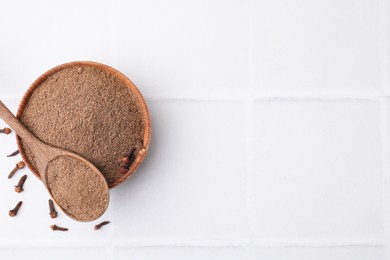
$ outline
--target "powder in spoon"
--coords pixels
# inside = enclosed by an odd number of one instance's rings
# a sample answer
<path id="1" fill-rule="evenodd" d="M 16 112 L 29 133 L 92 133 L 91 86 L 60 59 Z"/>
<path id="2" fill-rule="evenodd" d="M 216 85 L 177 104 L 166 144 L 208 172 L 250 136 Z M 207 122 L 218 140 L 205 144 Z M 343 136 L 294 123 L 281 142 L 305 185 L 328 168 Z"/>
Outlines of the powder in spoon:
<path id="1" fill-rule="evenodd" d="M 101 216 L 105 211 L 107 207 L 109 199 L 109 195 L 104 178 L 100 178 L 96 176 L 96 172 L 85 164 L 85 163 L 75 158 L 68 156 L 60 156 L 50 162 L 46 170 L 46 178 L 47 186 L 54 199 L 63 210 L 67 214 L 71 217 L 80 221 L 89 221 L 94 220 Z"/>
<path id="2" fill-rule="evenodd" d="M 29 130 L 44 143 L 71 151 L 82 156 L 95 165 L 105 177 L 110 188 L 124 177 L 119 160 L 135 148 L 135 155 L 143 148 L 143 142 L 145 135 L 144 109 L 139 100 L 138 94 L 125 85 L 123 81 L 111 73 L 92 66 L 71 66 L 63 69 L 51 75 L 36 88 L 28 100 L 20 119 Z M 36 162 L 33 154 L 27 145 L 22 141 L 23 147 L 21 153 L 26 155 L 27 161 L 36 169 Z"/>

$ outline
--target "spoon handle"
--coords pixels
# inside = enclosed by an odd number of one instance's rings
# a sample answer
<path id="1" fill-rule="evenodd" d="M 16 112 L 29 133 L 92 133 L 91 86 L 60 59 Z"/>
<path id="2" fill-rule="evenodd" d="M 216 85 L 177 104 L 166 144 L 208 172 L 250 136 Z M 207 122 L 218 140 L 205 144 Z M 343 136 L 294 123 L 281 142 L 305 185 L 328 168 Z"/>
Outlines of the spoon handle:
<path id="1" fill-rule="evenodd" d="M 0 118 L 4 120 L 17 134 L 19 136 L 26 142 L 28 146 L 32 149 L 40 145 L 41 143 L 32 133 L 28 131 L 26 127 L 15 117 L 9 109 L 5 106 L 1 100 L 0 101 Z"/>

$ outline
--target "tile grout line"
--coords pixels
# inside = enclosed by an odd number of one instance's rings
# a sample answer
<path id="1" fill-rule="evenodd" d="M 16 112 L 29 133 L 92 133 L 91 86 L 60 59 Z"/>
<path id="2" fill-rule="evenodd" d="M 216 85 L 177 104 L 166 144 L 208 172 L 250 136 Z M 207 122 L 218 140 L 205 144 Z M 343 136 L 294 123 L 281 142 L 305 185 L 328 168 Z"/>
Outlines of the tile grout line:
<path id="1" fill-rule="evenodd" d="M 217 102 L 245 102 L 249 100 L 249 99 L 253 102 L 282 101 L 377 101 L 381 99 L 385 95 L 316 95 L 306 95 L 296 96 L 286 95 L 264 96 L 254 95 L 253 92 L 251 97 L 248 97 L 248 94 L 244 95 L 244 94 L 239 95 L 233 94 L 230 96 L 212 96 L 214 95 L 191 97 L 185 97 L 181 96 L 173 97 L 149 97 L 145 96 L 145 99 L 149 101 L 183 101 L 200 102 L 204 101 Z"/>
<path id="2" fill-rule="evenodd" d="M 255 211 L 255 197 L 253 183 L 253 150 L 254 128 L 254 102 L 252 93 L 254 92 L 254 61 L 253 57 L 254 51 L 254 20 L 253 9 L 254 2 L 251 0 L 248 5 L 249 10 L 249 24 L 248 35 L 249 51 L 248 55 L 249 83 L 247 87 L 247 94 L 245 98 L 245 118 L 246 150 L 246 188 L 247 210 L 247 215 L 249 238 L 249 243 L 246 248 L 248 253 L 251 248 L 253 248 L 255 241 L 256 216 Z"/>
<path id="3" fill-rule="evenodd" d="M 389 151 L 388 146 L 389 142 L 388 133 L 389 129 L 388 124 L 388 112 L 387 99 L 383 98 L 381 102 L 380 108 L 381 118 L 380 134 L 381 146 L 381 153 L 382 159 L 381 157 L 383 180 L 383 186 L 382 184 L 383 192 L 382 196 L 383 200 L 383 213 L 384 237 L 384 241 L 385 259 L 389 259 L 389 230 L 390 226 L 389 226 L 388 222 L 390 215 L 390 209 L 389 200 L 390 196 L 389 183 L 389 159 L 388 161 L 389 155 Z"/>
<path id="4" fill-rule="evenodd" d="M 388 32 L 387 34 L 388 26 L 388 5 L 386 0 L 382 0 L 380 3 L 380 22 L 379 26 L 380 36 L 379 43 L 380 65 L 380 82 L 384 97 L 382 97 L 380 102 L 381 124 L 380 128 L 381 134 L 381 148 L 382 150 L 381 155 L 383 179 L 383 207 L 384 247 L 385 259 L 390 259 L 390 227 L 389 223 L 390 219 L 390 190 L 389 181 L 390 163 L 389 159 L 390 154 L 389 147 L 389 122 L 388 118 L 389 114 L 388 98 L 389 92 L 388 85 L 389 81 L 388 74 Z"/>
<path id="5" fill-rule="evenodd" d="M 390 93 L 388 86 L 389 81 L 388 68 L 389 70 L 388 60 L 388 56 L 389 52 L 388 47 L 388 31 L 387 33 L 388 27 L 388 14 L 387 14 L 389 7 L 386 0 L 380 0 L 380 20 L 379 24 L 380 30 L 379 28 L 380 33 L 379 44 L 380 66 L 380 84 L 383 92 L 386 97 L 389 97 Z"/>
<path id="6" fill-rule="evenodd" d="M 117 65 L 117 14 L 116 16 L 115 12 L 117 9 L 117 0 L 115 0 L 110 4 L 109 11 L 110 15 L 109 28 L 109 36 L 110 34 L 109 41 L 109 59 L 112 67 L 116 67 Z"/>
<path id="7" fill-rule="evenodd" d="M 360 240 L 335 240 L 331 241 L 323 240 L 319 240 L 315 241 L 311 240 L 293 240 L 289 241 L 277 240 L 271 241 L 267 240 L 254 242 L 242 240 L 211 240 L 175 241 L 163 239 L 156 241 L 151 241 L 129 240 L 112 242 L 107 245 L 107 241 L 89 241 L 81 243 L 81 241 L 77 240 L 70 242 L 64 242 L 59 244 L 55 241 L 37 240 L 33 243 L 28 240 L 21 240 L 4 241 L 0 242 L 0 249 L 5 248 L 39 248 L 43 246 L 50 248 L 104 248 L 108 256 L 113 253 L 115 247 L 127 248 L 125 247 L 138 248 L 165 247 L 170 247 L 209 248 L 288 248 L 292 247 L 301 248 L 328 248 L 351 247 L 384 247 L 384 241 L 374 240 Z"/>

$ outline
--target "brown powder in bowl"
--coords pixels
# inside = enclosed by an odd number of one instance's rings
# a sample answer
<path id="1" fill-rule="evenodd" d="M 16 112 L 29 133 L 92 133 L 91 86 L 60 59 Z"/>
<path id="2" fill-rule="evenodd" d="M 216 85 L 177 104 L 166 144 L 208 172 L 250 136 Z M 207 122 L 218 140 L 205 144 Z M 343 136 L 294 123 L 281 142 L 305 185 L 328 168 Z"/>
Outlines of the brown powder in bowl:
<path id="1" fill-rule="evenodd" d="M 53 198 L 65 212 L 67 214 L 73 218 L 82 221 L 89 221 L 94 220 L 101 216 L 105 211 L 108 204 L 109 196 L 106 184 L 103 178 L 97 178 L 95 171 L 81 161 L 75 158 L 68 156 L 60 156 L 49 162 L 46 172 L 46 179 L 47 187 Z"/>
<path id="2" fill-rule="evenodd" d="M 107 71 L 91 66 L 81 66 L 77 65 L 65 68 L 51 75 L 38 86 L 29 98 L 20 119 L 30 131 L 42 141 L 50 145 L 68 150 L 84 157 L 96 166 L 105 177 L 109 186 L 123 177 L 118 160 L 134 149 L 136 154 L 142 149 L 145 132 L 145 125 L 142 107 L 137 99 L 137 95 L 118 78 Z M 21 141 L 28 162 L 36 169 L 36 163 L 30 148 Z"/>

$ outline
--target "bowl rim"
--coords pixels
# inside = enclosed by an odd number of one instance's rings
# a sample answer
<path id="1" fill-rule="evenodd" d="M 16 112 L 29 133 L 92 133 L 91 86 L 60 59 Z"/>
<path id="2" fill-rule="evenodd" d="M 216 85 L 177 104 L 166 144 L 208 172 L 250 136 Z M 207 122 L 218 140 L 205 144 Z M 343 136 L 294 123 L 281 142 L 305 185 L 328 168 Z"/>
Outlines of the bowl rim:
<path id="1" fill-rule="evenodd" d="M 142 110 L 143 117 L 145 128 L 143 142 L 143 148 L 139 152 L 135 160 L 132 164 L 128 171 L 119 178 L 118 178 L 112 183 L 108 185 L 110 189 L 115 187 L 122 183 L 134 173 L 143 161 L 147 154 L 149 149 L 151 136 L 151 123 L 149 110 L 144 98 L 139 90 L 132 81 L 119 71 L 107 65 L 92 61 L 73 61 L 56 66 L 50 69 L 36 79 L 30 86 L 25 93 L 19 105 L 16 116 L 19 120 L 21 118 L 30 98 L 36 89 L 38 87 L 50 76 L 55 73 L 64 69 L 79 66 L 91 66 L 108 72 L 121 80 L 125 85 L 131 89 L 136 96 Z M 36 169 L 31 165 L 24 151 L 21 138 L 16 135 L 17 145 L 23 160 L 34 175 L 41 180 L 40 175 Z"/>

